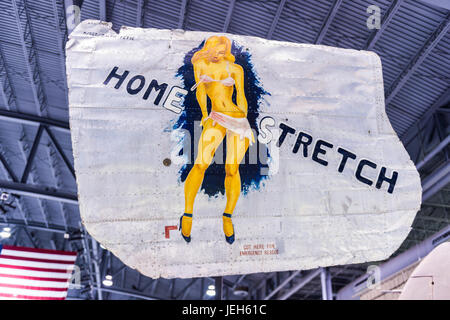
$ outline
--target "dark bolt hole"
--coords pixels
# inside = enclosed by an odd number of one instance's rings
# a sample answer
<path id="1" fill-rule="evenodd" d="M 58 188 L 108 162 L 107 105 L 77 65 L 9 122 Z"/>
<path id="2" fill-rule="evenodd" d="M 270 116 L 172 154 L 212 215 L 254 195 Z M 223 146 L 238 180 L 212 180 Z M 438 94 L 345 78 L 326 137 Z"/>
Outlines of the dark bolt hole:
<path id="1" fill-rule="evenodd" d="M 170 166 L 171 164 L 171 160 L 168 158 L 167 158 L 163 160 L 163 164 L 166 166 Z"/>

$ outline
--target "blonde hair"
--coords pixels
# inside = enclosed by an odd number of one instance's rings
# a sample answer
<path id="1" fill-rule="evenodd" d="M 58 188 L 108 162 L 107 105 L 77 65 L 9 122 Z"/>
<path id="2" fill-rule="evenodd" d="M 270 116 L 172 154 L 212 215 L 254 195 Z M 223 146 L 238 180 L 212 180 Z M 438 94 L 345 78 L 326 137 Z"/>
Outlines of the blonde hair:
<path id="1" fill-rule="evenodd" d="M 197 62 L 198 60 L 205 59 L 209 56 L 211 55 L 211 49 L 216 47 L 219 45 L 225 44 L 226 48 L 225 59 L 233 63 L 234 63 L 235 59 L 234 55 L 231 54 L 231 40 L 224 36 L 211 36 L 211 37 L 207 39 L 202 49 L 201 49 L 194 54 L 191 60 L 193 64 Z"/>

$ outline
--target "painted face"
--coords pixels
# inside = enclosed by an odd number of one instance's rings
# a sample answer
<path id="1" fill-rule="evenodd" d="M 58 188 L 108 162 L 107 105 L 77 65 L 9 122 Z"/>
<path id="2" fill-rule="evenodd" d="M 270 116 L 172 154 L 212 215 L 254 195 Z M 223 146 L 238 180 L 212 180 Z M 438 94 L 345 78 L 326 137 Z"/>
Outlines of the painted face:
<path id="1" fill-rule="evenodd" d="M 210 61 L 214 62 L 218 62 L 223 59 L 226 53 L 226 45 L 224 44 L 217 46 L 211 50 Z"/>

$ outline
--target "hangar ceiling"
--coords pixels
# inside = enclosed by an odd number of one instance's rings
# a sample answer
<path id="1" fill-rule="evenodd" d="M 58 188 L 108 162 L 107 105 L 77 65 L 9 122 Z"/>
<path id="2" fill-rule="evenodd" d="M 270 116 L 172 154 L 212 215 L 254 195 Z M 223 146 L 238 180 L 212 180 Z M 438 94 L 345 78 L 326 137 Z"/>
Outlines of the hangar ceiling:
<path id="1" fill-rule="evenodd" d="M 66 9 L 78 1 L 62 0 L 1 0 L 0 5 L 0 165 L 0 228 L 9 226 L 12 230 L 9 238 L 0 239 L 1 243 L 64 250 L 79 251 L 77 263 L 81 273 L 81 287 L 70 289 L 68 299 L 212 299 L 206 293 L 209 285 L 223 283 L 223 298 L 322 299 L 320 270 L 310 270 L 229 276 L 218 279 L 206 278 L 184 279 L 150 279 L 129 268 L 88 236 L 80 221 L 68 118 L 67 86 L 65 75 L 65 43 L 67 39 Z M 449 224 L 450 194 L 449 150 L 450 116 L 450 8 L 446 0 L 375 0 L 278 0 L 270 1 L 238 0 L 97 0 L 84 0 L 81 10 L 81 19 L 99 19 L 112 22 L 116 31 L 122 26 L 209 31 L 257 36 L 269 39 L 375 51 L 382 59 L 387 113 L 391 123 L 420 172 L 423 189 L 423 204 L 413 224 L 411 232 L 394 256 L 408 249 Z M 366 271 L 368 266 L 377 262 L 355 265 L 335 266 L 325 270 L 331 280 L 333 294 Z M 381 15 L 380 28 L 369 29 L 366 22 L 370 14 L 365 10 L 372 5 L 379 6 Z M 101 284 L 107 274 L 112 276 L 113 286 Z M 248 287 L 249 296 L 242 296 L 242 287 Z"/>

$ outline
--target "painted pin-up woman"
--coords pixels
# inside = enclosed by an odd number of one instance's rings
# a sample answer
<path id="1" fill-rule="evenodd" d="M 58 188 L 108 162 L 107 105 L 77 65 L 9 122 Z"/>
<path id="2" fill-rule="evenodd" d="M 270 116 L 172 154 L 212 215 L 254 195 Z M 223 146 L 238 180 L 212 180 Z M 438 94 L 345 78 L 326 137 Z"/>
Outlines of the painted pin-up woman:
<path id="1" fill-rule="evenodd" d="M 244 73 L 242 67 L 234 63 L 235 58 L 231 53 L 231 42 L 226 36 L 213 36 L 207 39 L 203 47 L 193 55 L 192 60 L 196 84 L 190 90 L 196 90 L 196 97 L 202 113 L 201 125 L 203 129 L 198 144 L 198 154 L 194 164 L 185 181 L 185 212 L 180 219 L 180 227 L 182 236 L 187 242 L 191 241 L 191 231 L 193 215 L 194 200 L 203 181 L 205 172 L 212 161 L 216 151 L 226 136 L 225 191 L 227 200 L 223 216 L 223 229 L 226 241 L 231 245 L 235 239 L 234 229 L 231 218 L 241 191 L 241 181 L 239 171 L 239 166 L 250 144 L 255 142 L 247 117 L 247 102 L 244 90 Z M 211 100 L 211 113 L 207 113 L 207 98 Z M 232 99 L 234 88 L 236 88 L 236 105 Z"/>

